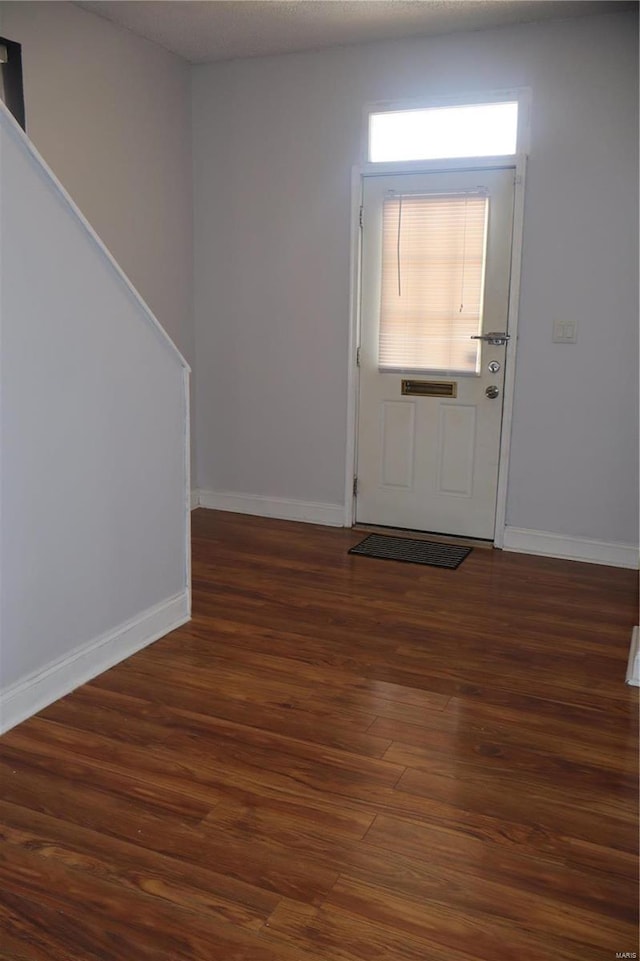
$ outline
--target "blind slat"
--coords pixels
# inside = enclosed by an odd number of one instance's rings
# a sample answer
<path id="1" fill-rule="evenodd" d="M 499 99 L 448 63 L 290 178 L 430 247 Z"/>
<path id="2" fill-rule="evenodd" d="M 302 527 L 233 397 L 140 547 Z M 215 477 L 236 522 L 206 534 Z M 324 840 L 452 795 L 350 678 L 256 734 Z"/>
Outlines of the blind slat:
<path id="1" fill-rule="evenodd" d="M 479 344 L 469 338 L 481 331 L 484 284 L 488 197 L 473 195 L 403 195 L 384 200 L 383 219 L 379 368 L 446 370 L 468 373 L 478 372 Z"/>

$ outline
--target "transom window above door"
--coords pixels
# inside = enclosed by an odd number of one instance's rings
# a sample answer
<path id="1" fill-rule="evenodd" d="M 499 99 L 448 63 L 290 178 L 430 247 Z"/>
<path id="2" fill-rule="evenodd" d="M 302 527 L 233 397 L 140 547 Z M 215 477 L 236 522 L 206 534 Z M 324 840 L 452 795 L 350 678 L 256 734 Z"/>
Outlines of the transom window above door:
<path id="1" fill-rule="evenodd" d="M 518 138 L 519 104 L 517 100 L 501 102 L 490 102 L 374 112 L 369 114 L 368 146 L 368 160 L 373 163 L 406 162 L 425 160 L 515 155 Z"/>

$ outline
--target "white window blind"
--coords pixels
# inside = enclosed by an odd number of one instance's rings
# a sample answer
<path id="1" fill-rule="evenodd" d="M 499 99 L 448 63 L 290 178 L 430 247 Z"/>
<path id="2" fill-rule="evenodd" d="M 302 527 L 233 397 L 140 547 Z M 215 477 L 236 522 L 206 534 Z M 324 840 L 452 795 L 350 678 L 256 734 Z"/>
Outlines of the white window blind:
<path id="1" fill-rule="evenodd" d="M 479 191 L 461 194 L 394 195 L 385 200 L 383 206 L 383 225 L 379 369 L 439 371 L 462 373 L 477 373 L 479 369 L 479 345 L 470 337 L 481 332 L 485 266 L 486 233 L 488 216 L 488 197 Z"/>

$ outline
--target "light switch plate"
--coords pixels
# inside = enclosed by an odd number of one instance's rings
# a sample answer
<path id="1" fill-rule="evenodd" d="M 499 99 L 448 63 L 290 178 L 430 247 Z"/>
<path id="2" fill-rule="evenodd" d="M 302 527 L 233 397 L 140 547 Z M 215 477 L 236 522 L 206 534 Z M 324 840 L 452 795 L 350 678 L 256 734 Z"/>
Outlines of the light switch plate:
<path id="1" fill-rule="evenodd" d="M 552 339 L 553 343 L 567 343 L 571 344 L 576 343 L 576 322 L 571 320 L 554 320 L 553 325 L 553 335 Z"/>

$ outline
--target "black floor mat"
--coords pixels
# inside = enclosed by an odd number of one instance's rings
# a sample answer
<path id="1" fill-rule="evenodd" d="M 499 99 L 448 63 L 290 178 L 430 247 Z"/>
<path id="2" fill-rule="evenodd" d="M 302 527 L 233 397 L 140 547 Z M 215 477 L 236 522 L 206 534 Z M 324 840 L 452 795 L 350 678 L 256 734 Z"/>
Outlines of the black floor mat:
<path id="1" fill-rule="evenodd" d="M 462 547 L 431 541 L 375 534 L 371 534 L 348 551 L 349 554 L 428 565 L 453 569 L 457 568 L 473 549 L 469 547 Z"/>

